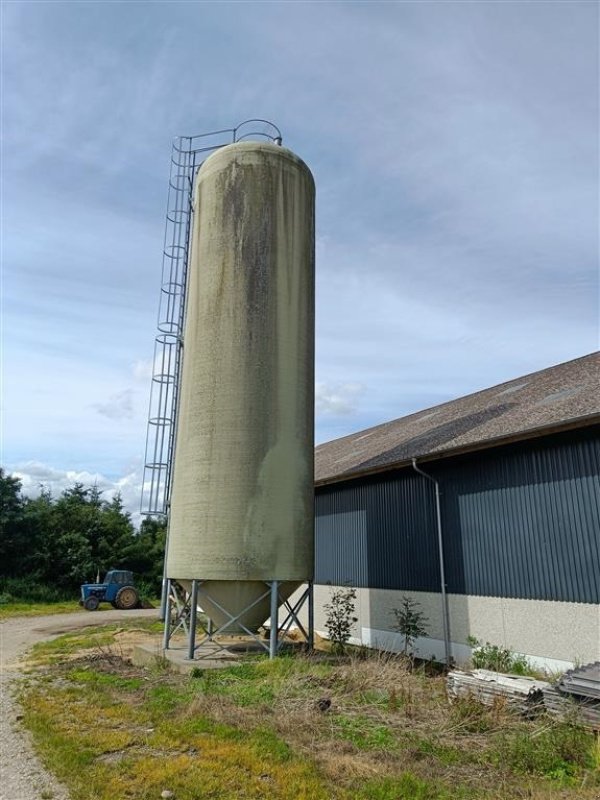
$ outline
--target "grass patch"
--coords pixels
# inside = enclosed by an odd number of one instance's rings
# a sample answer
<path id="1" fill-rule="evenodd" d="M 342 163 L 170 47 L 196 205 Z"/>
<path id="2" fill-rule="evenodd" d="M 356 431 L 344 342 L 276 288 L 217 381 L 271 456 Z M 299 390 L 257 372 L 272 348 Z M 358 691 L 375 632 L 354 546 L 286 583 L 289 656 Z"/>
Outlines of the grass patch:
<path id="1" fill-rule="evenodd" d="M 391 730 L 386 726 L 373 721 L 367 717 L 361 716 L 350 717 L 339 715 L 335 720 L 336 735 L 355 745 L 358 749 L 365 750 L 379 749 L 386 750 L 393 749 L 396 745 L 396 740 Z"/>
<path id="2" fill-rule="evenodd" d="M 465 800 L 476 797 L 469 788 L 456 788 L 450 789 L 430 781 L 424 780 L 410 773 L 406 772 L 397 778 L 387 778 L 369 781 L 356 796 L 356 800 Z"/>
<path id="3" fill-rule="evenodd" d="M 103 687 L 109 687 L 114 688 L 120 691 L 137 691 L 143 684 L 143 680 L 141 677 L 129 678 L 124 678 L 117 675 L 109 674 L 82 667 L 77 669 L 70 670 L 67 674 L 66 678 L 74 683 L 82 683 L 96 688 Z"/>
<path id="4" fill-rule="evenodd" d="M 600 777 L 593 755 L 593 739 L 580 730 L 545 720 L 533 722 L 511 716 L 503 706 L 484 708 L 468 700 L 448 705 L 444 677 L 423 669 L 411 671 L 403 659 L 381 655 L 344 658 L 288 656 L 271 661 L 259 656 L 219 671 L 196 668 L 191 676 L 134 667 L 120 656 L 118 641 L 125 631 L 149 632 L 156 622 L 132 620 L 129 624 L 71 633 L 36 648 L 43 658 L 51 658 L 23 688 L 25 720 L 46 763 L 69 788 L 73 800 L 112 800 L 116 797 L 149 800 L 169 788 L 178 800 L 267 798 L 289 800 L 507 800 L 528 797 L 534 800 L 597 800 Z"/>
<path id="5" fill-rule="evenodd" d="M 584 770 L 593 770 L 596 765 L 593 753 L 595 744 L 593 735 L 577 727 L 565 723 L 549 722 L 544 727 L 532 732 L 517 731 L 511 736 L 502 736 L 499 741 L 497 752 L 497 761 L 507 765 L 516 772 L 537 775 L 561 781 L 575 777 Z"/>
<path id="6" fill-rule="evenodd" d="M 14 617 L 32 617 L 46 615 L 79 612 L 81 608 L 76 601 L 66 601 L 39 603 L 32 603 L 16 601 L 0 604 L 0 620 L 10 619 Z"/>
<path id="7" fill-rule="evenodd" d="M 457 747 L 444 743 L 440 738 L 428 737 L 427 736 L 421 737 L 408 737 L 408 741 L 414 746 L 416 753 L 434 758 L 445 766 L 450 766 L 468 763 L 470 759 L 469 753 L 464 751 Z"/>
<path id="8" fill-rule="evenodd" d="M 119 655 L 118 634 L 137 631 L 148 634 L 161 633 L 163 623 L 145 619 L 129 619 L 99 627 L 96 625 L 66 633 L 54 639 L 36 644 L 31 650 L 31 656 L 33 661 L 38 664 L 50 664 L 85 651 L 111 651 L 115 655 Z"/>
<path id="9" fill-rule="evenodd" d="M 197 691 L 210 695 L 220 695 L 229 697 L 240 706 L 253 706 L 273 703 L 275 696 L 275 690 L 269 681 L 265 679 L 265 671 L 252 664 L 243 665 L 221 670 L 208 670 L 198 677 L 196 685 Z"/>
<path id="10" fill-rule="evenodd" d="M 92 628 L 65 634 L 56 639 L 36 644 L 31 652 L 35 661 L 46 661 L 61 660 L 66 656 L 81 652 L 83 650 L 109 647 L 114 641 L 115 627 L 109 630 L 105 629 Z"/>

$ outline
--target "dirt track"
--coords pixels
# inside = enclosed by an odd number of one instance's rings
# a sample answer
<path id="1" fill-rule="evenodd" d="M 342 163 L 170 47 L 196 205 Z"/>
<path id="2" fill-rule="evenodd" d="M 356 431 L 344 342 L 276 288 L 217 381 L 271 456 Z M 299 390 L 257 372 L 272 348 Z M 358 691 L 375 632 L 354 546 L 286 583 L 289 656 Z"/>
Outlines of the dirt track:
<path id="1" fill-rule="evenodd" d="M 34 754 L 29 736 L 19 725 L 18 718 L 20 712 L 10 690 L 10 683 L 22 674 L 20 660 L 27 650 L 39 641 L 52 639 L 71 630 L 139 617 L 157 617 L 158 612 L 155 608 L 148 610 L 124 611 L 109 610 L 95 613 L 85 612 L 36 617 L 21 617 L 0 622 L 0 800 L 39 800 L 50 797 L 54 800 L 68 800 L 68 794 L 40 764 Z"/>

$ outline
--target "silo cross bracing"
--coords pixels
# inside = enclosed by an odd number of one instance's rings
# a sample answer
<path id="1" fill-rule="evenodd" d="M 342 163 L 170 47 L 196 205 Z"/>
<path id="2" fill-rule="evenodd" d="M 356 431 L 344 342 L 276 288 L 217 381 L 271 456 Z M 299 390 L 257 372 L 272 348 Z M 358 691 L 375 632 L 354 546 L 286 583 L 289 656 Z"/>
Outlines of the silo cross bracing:
<path id="1" fill-rule="evenodd" d="M 239 621 L 253 632 L 270 616 L 269 596 L 255 603 L 265 592 L 265 582 L 278 580 L 281 601 L 313 576 L 314 513 L 313 509 L 314 363 L 314 182 L 307 165 L 290 150 L 272 143 L 247 141 L 224 146 L 205 159 L 195 178 L 183 350 L 172 480 L 166 576 L 189 590 L 193 580 L 198 580 L 198 604 L 218 628 L 246 609 Z M 229 634 L 243 630 L 238 624 L 226 627 Z"/>

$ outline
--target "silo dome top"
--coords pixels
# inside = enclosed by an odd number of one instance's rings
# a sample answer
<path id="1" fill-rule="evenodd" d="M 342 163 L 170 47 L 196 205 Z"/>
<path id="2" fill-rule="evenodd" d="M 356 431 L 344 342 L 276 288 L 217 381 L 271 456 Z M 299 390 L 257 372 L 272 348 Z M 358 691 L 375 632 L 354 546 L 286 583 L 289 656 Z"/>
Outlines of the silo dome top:
<path id="1" fill-rule="evenodd" d="M 203 178 L 223 168 L 234 161 L 240 156 L 246 164 L 250 163 L 263 164 L 268 161 L 272 164 L 274 160 L 279 159 L 286 161 L 303 170 L 309 175 L 314 185 L 314 179 L 310 170 L 304 161 L 292 151 L 285 147 L 268 142 L 251 140 L 233 143 L 220 148 L 207 157 L 198 170 L 198 177 Z"/>

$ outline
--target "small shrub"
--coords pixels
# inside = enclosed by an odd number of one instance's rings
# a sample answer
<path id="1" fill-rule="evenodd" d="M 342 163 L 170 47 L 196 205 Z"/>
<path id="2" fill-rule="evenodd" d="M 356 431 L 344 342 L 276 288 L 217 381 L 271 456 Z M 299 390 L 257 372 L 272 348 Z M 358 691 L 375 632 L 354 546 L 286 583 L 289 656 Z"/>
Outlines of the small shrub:
<path id="1" fill-rule="evenodd" d="M 428 621 L 427 617 L 420 611 L 416 608 L 421 605 L 416 601 L 409 597 L 403 595 L 400 607 L 392 609 L 395 620 L 391 627 L 404 636 L 404 645 L 403 652 L 406 657 L 411 652 L 416 639 L 427 634 L 427 629 L 425 625 Z"/>
<path id="2" fill-rule="evenodd" d="M 526 657 L 515 653 L 512 649 L 492 644 L 488 642 L 482 643 L 474 637 L 469 637 L 467 641 L 469 645 L 473 648 L 472 657 L 473 666 L 478 669 L 486 669 L 495 671 L 520 675 L 527 675 L 532 674 L 533 670 L 527 658 Z"/>
<path id="3" fill-rule="evenodd" d="M 356 590 L 353 588 L 333 589 L 330 602 L 323 606 L 326 613 L 325 626 L 334 651 L 338 653 L 344 653 L 354 625 L 359 619 L 354 615 L 355 610 Z"/>
<path id="4" fill-rule="evenodd" d="M 138 593 L 141 602 L 150 602 L 156 598 L 156 591 L 154 583 L 144 578 L 140 579 L 136 579 L 136 586 Z"/>

